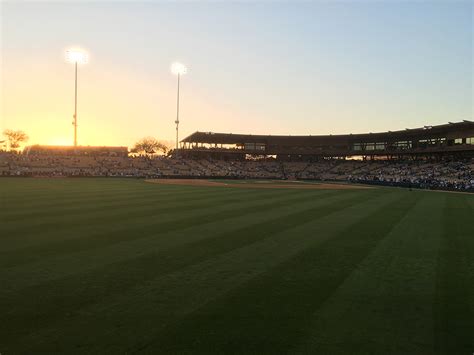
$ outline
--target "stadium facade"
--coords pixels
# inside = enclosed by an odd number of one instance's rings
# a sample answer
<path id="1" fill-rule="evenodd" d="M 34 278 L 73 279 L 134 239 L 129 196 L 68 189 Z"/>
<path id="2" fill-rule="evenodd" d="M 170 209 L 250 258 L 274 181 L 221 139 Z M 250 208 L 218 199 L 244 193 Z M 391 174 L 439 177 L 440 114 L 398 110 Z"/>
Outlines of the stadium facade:
<path id="1" fill-rule="evenodd" d="M 235 159 L 240 160 L 270 156 L 283 161 L 310 161 L 328 158 L 337 158 L 360 157 L 368 159 L 384 158 L 388 159 L 413 157 L 448 158 L 474 157 L 474 122 L 465 120 L 460 122 L 434 126 L 427 126 L 420 128 L 374 133 L 335 135 L 284 136 L 278 135 L 257 135 L 222 133 L 206 132 L 195 132 L 181 141 L 180 148 L 177 152 L 181 157 L 191 158 Z"/>

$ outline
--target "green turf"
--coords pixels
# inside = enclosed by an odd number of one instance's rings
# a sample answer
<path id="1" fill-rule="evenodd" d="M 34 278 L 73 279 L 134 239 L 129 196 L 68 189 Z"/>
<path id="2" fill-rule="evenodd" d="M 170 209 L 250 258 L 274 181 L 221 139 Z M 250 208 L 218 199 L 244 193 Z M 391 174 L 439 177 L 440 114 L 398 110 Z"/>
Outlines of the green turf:
<path id="1" fill-rule="evenodd" d="M 2 178 L 0 182 L 0 351 L 1 355 L 47 353 L 220 353 L 421 354 L 472 354 L 474 350 L 474 195 L 384 188 L 361 190 L 307 190 L 157 185 L 130 179 L 40 179 Z"/>

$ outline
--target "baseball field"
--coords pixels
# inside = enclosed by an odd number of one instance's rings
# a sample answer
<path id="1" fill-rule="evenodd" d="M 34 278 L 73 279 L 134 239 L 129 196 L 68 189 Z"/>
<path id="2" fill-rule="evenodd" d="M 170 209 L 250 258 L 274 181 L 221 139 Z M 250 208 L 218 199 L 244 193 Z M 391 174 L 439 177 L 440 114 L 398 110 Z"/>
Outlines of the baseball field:
<path id="1" fill-rule="evenodd" d="M 249 184 L 157 184 L 135 179 L 49 179 L 1 178 L 0 183 L 0 351 L 2 355 L 48 353 L 118 354 L 127 353 L 241 353 L 266 354 L 289 353 L 349 354 L 472 354 L 474 350 L 474 195 L 389 188 L 354 188 L 319 185 L 302 189 L 279 182 L 275 188 L 260 188 L 259 184 L 269 186 L 270 182 L 253 182 Z"/>

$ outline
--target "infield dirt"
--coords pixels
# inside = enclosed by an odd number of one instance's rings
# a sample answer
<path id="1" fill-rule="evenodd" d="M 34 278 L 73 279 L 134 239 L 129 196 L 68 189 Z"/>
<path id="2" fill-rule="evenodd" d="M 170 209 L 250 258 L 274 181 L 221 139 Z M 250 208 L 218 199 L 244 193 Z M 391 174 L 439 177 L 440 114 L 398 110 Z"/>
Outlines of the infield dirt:
<path id="1" fill-rule="evenodd" d="M 152 183 L 171 185 L 203 186 L 211 186 L 216 187 L 216 186 L 240 188 L 255 188 L 278 189 L 288 188 L 297 189 L 303 189 L 324 190 L 333 189 L 337 190 L 368 189 L 373 188 L 368 186 L 343 184 L 321 183 L 313 183 L 315 184 L 291 181 L 287 182 L 275 182 L 271 181 L 251 182 L 233 183 L 213 181 L 201 179 L 151 179 L 145 181 Z"/>

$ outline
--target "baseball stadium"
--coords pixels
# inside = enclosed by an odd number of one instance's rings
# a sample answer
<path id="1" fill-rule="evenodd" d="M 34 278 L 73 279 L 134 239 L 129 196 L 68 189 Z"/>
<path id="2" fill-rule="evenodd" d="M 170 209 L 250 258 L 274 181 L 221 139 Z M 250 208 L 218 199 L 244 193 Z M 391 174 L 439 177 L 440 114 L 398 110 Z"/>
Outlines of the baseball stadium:
<path id="1" fill-rule="evenodd" d="M 320 136 L 262 136 L 197 132 L 183 139 L 168 156 L 129 156 L 127 147 L 26 147 L 22 154 L 7 152 L 0 153 L 2 211 L 1 312 L 5 326 L 0 338 L 4 353 L 57 352 L 102 353 L 119 351 L 173 353 L 431 353 L 462 354 L 471 352 L 474 336 L 473 310 L 474 194 L 474 122 L 466 121 L 394 132 Z"/>
<path id="2" fill-rule="evenodd" d="M 0 355 L 47 354 L 169 354 L 474 355 L 474 236 L 473 3 L 468 1 L 93 1 L 0 1 Z"/>

